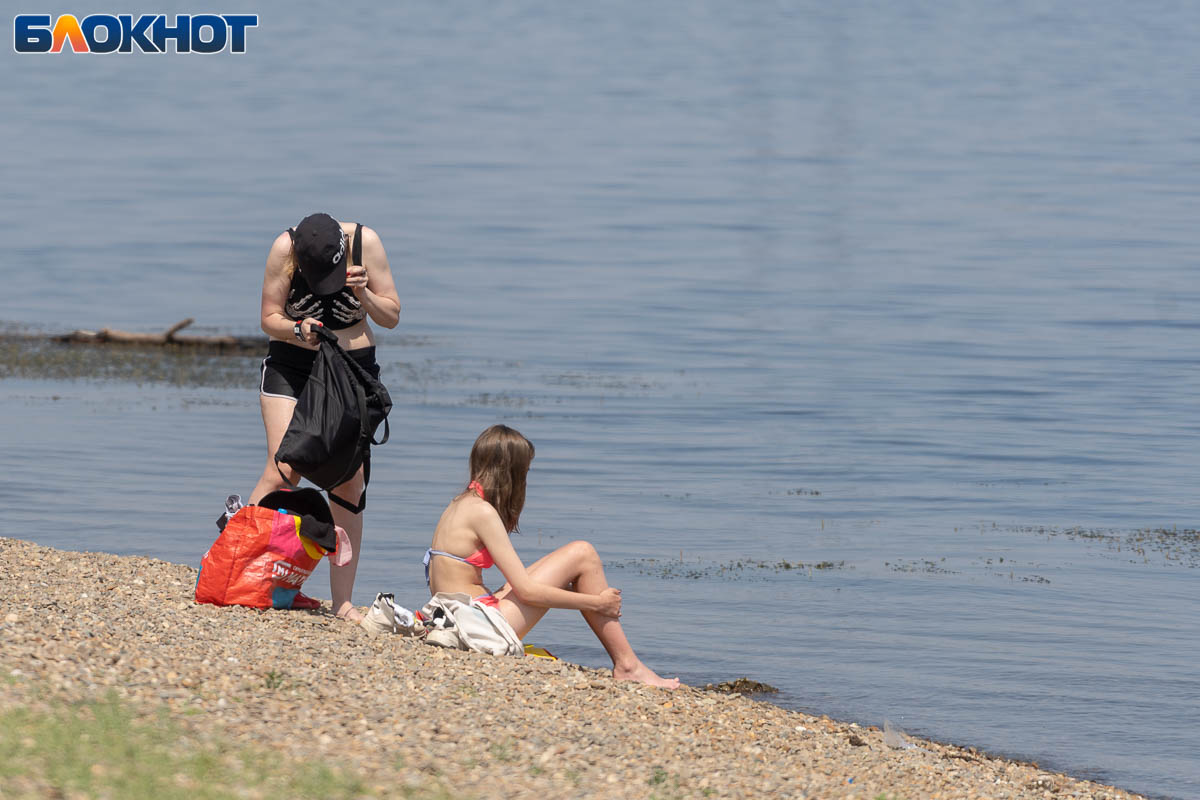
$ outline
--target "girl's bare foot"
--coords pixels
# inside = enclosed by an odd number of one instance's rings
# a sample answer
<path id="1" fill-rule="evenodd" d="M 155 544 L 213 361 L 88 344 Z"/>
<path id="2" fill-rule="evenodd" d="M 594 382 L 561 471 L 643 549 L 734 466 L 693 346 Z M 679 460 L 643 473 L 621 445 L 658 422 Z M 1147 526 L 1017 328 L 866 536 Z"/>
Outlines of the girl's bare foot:
<path id="1" fill-rule="evenodd" d="M 352 603 L 346 602 L 335 613 L 336 618 L 355 623 L 361 623 L 363 616 Z"/>
<path id="2" fill-rule="evenodd" d="M 613 677 L 617 680 L 630 680 L 670 690 L 677 689 L 680 684 L 679 678 L 666 679 L 661 677 L 638 660 L 634 665 L 623 667 L 613 666 Z"/>

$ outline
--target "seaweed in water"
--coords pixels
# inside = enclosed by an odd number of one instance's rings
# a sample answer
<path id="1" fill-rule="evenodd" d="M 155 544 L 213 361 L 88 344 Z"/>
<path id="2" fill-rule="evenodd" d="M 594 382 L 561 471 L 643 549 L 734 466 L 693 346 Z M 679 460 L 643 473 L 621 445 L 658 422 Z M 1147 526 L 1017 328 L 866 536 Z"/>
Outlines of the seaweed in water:
<path id="1" fill-rule="evenodd" d="M 743 559 L 726 562 L 707 562 L 701 559 L 694 561 L 644 558 L 612 563 L 609 568 L 627 569 L 665 579 L 688 579 L 765 580 L 772 574 L 795 573 L 797 577 L 812 577 L 814 571 L 837 570 L 847 568 L 846 561 L 829 561 L 811 562 L 780 560 L 774 561 Z"/>
<path id="2" fill-rule="evenodd" d="M 901 572 L 914 573 L 918 572 L 932 574 L 958 574 L 956 570 L 951 570 L 940 565 L 941 562 L 945 562 L 945 557 L 941 557 L 940 562 L 936 562 L 927 559 L 921 560 L 916 559 L 893 562 L 885 562 L 885 566 L 889 567 L 894 571 Z"/>
<path id="3" fill-rule="evenodd" d="M 726 681 L 716 684 L 709 683 L 705 686 L 705 690 L 726 693 L 748 694 L 777 693 L 778 689 L 770 685 L 752 680 L 747 677 L 742 677 L 732 681 Z"/>
<path id="4" fill-rule="evenodd" d="M 257 382 L 259 355 L 222 355 L 189 347 L 124 345 L 107 349 L 96 345 L 74 345 L 26 339 L 0 338 L 0 379 L 19 378 L 62 380 L 87 380 L 131 382 L 138 385 L 156 383 L 175 385 L 249 388 Z"/>
<path id="5" fill-rule="evenodd" d="M 1016 526 L 1008 529 L 1020 533 L 1031 533 L 1048 536 L 1064 536 L 1072 540 L 1094 541 L 1104 544 L 1110 550 L 1126 558 L 1132 563 L 1151 564 L 1151 555 L 1157 554 L 1162 557 L 1163 565 L 1177 565 L 1193 568 L 1200 566 L 1200 530 L 1188 528 L 1145 528 L 1133 530 L 1105 529 L 1093 529 L 1076 526 L 1063 529 L 1045 526 Z"/>

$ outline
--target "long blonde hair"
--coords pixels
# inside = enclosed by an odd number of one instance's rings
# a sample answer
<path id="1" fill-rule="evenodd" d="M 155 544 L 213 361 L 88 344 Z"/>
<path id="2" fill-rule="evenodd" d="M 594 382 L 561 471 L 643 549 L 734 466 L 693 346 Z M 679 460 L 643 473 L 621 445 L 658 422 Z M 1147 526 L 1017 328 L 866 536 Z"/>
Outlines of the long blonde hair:
<path id="1" fill-rule="evenodd" d="M 507 531 L 511 533 L 517 529 L 519 518 L 525 502 L 526 478 L 535 450 L 533 444 L 517 431 L 505 425 L 498 424 L 490 427 L 481 433 L 473 445 L 470 456 L 470 480 L 478 482 L 483 490 L 485 500 L 496 509 Z"/>

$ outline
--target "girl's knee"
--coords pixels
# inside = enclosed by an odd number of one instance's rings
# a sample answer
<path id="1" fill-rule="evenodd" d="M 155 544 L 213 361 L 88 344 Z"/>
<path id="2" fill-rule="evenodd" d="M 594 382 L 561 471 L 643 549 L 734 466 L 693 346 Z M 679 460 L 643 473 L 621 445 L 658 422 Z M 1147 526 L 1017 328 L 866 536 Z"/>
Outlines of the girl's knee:
<path id="1" fill-rule="evenodd" d="M 574 557 L 582 561 L 589 561 L 600 562 L 599 554 L 591 543 L 585 540 L 577 540 L 566 545 L 570 549 Z"/>

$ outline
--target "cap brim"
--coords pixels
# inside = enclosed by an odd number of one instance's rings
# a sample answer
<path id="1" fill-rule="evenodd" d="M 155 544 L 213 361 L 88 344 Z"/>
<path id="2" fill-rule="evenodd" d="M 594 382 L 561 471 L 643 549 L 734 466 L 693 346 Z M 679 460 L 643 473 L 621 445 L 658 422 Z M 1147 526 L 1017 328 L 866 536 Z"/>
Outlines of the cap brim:
<path id="1" fill-rule="evenodd" d="M 314 270 L 300 267 L 300 272 L 314 293 L 318 295 L 330 295 L 336 293 L 345 287 L 347 276 L 345 256 L 338 265 L 330 266 L 327 271 L 322 270 L 323 274 L 318 277 L 311 276 Z"/>

